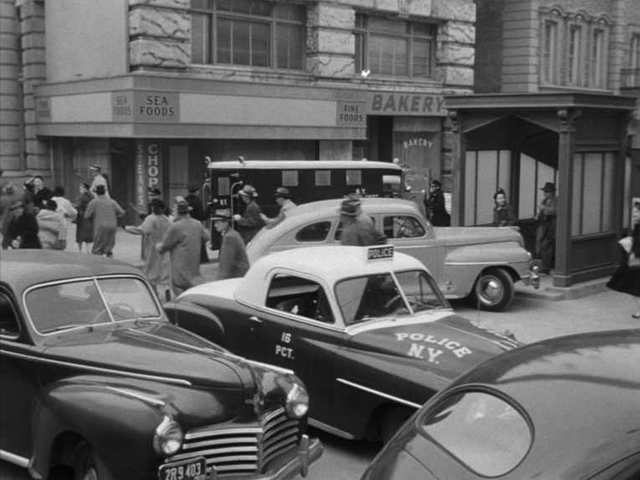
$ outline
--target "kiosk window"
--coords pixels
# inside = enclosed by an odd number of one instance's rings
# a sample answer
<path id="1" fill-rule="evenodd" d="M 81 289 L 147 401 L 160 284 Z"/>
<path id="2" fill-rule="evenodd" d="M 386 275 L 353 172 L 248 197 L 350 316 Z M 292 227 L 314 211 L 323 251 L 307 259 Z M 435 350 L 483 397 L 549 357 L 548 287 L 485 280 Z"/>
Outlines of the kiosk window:
<path id="1" fill-rule="evenodd" d="M 9 297 L 5 294 L 0 292 L 0 336 L 5 336 L 16 337 L 19 333 L 19 327 L 15 312 L 11 304 Z"/>
<path id="2" fill-rule="evenodd" d="M 416 218 L 408 216 L 385 216 L 383 222 L 384 234 L 389 238 L 410 238 L 421 237 L 425 235 L 425 230 Z"/>
<path id="3" fill-rule="evenodd" d="M 324 221 L 305 226 L 296 234 L 296 240 L 300 242 L 317 242 L 324 241 L 327 237 L 332 223 L 328 221 Z"/>
<path id="4" fill-rule="evenodd" d="M 298 277 L 278 274 L 271 281 L 267 296 L 267 307 L 325 323 L 334 323 L 334 319 L 327 296 L 323 288 L 317 283 L 313 281 Z"/>
<path id="5" fill-rule="evenodd" d="M 218 195 L 221 195 L 226 196 L 230 194 L 230 179 L 227 177 L 219 177 L 218 180 Z"/>
<path id="6" fill-rule="evenodd" d="M 289 187 L 294 187 L 298 186 L 299 182 L 298 177 L 298 170 L 282 170 L 282 186 Z"/>

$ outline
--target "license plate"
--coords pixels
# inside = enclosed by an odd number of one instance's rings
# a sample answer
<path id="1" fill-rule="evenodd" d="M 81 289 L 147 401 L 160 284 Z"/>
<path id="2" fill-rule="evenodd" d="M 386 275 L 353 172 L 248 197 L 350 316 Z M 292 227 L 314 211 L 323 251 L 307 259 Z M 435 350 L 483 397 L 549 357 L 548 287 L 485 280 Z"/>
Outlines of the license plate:
<path id="1" fill-rule="evenodd" d="M 158 476 L 159 480 L 206 480 L 206 460 L 202 457 L 197 458 L 183 461 L 169 463 L 161 465 L 159 469 Z"/>

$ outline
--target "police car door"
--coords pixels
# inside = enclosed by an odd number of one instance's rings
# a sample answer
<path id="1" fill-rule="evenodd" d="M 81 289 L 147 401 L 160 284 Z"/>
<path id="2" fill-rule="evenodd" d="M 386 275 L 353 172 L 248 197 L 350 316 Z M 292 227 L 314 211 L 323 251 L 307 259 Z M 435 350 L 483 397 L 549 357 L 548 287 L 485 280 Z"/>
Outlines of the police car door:
<path id="1" fill-rule="evenodd" d="M 346 341 L 347 335 L 336 323 L 336 319 L 327 288 L 320 279 L 298 273 L 288 272 L 284 269 L 273 272 L 270 276 L 266 302 L 258 342 L 262 351 L 261 357 L 265 362 L 291 369 L 304 381 L 312 399 L 310 416 L 324 423 L 329 421 L 335 383 L 335 353 Z"/>

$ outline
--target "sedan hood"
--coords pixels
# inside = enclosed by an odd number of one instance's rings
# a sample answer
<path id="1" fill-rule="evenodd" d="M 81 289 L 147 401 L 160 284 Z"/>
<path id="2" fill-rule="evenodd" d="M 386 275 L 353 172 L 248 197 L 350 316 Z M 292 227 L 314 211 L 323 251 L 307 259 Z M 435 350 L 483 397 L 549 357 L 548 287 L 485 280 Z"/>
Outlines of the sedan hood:
<path id="1" fill-rule="evenodd" d="M 464 318 L 447 311 L 418 314 L 407 319 L 403 318 L 360 325 L 351 329 L 352 336 L 351 347 L 407 359 L 413 359 L 439 376 L 448 379 L 452 379 L 484 361 L 501 353 L 521 346 L 519 342 L 508 336 L 480 328 Z"/>
<path id="2" fill-rule="evenodd" d="M 132 322 L 126 324 L 103 326 L 92 329 L 84 329 L 53 336 L 44 343 L 44 355 L 49 359 L 77 365 L 83 370 L 94 368 L 113 370 L 124 375 L 130 374 L 151 376 L 166 380 L 170 383 L 182 383 L 186 381 L 196 385 L 229 389 L 245 389 L 248 396 L 255 392 L 255 384 L 250 366 L 243 360 L 227 353 L 218 347 L 195 335 L 165 322 Z"/>

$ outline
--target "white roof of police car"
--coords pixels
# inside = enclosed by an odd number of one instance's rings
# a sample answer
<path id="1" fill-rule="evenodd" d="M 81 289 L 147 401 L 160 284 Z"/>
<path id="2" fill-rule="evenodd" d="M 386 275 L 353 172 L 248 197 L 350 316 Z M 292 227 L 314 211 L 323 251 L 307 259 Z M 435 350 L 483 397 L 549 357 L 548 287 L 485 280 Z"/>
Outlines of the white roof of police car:
<path id="1" fill-rule="evenodd" d="M 207 167 L 214 170 L 219 169 L 223 170 L 230 169 L 313 169 L 394 169 L 400 174 L 402 170 L 400 166 L 396 164 L 387 162 L 355 160 L 246 160 L 243 162 L 236 160 L 230 161 L 213 161 Z"/>
<path id="2" fill-rule="evenodd" d="M 337 281 L 347 278 L 383 273 L 388 271 L 421 270 L 426 270 L 425 266 L 416 258 L 395 251 L 392 259 L 382 259 L 367 261 L 367 247 L 343 246 L 321 246 L 317 247 L 307 247 L 272 253 L 258 259 L 251 267 L 242 280 L 236 294 L 237 298 L 242 299 L 254 304 L 264 303 L 264 291 L 267 287 L 267 281 L 268 277 L 274 269 L 285 269 L 293 273 L 297 272 L 314 276 L 324 281 L 331 288 Z"/>

